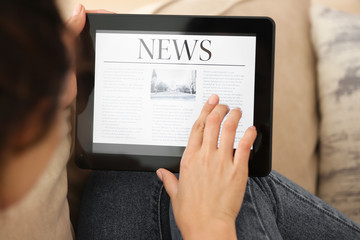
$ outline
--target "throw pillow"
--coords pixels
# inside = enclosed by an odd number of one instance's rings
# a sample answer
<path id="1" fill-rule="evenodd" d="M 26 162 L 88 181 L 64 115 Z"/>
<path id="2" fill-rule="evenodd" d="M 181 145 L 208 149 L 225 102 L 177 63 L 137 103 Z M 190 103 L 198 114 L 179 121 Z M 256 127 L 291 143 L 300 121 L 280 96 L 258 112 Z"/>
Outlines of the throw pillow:
<path id="1" fill-rule="evenodd" d="M 318 194 L 322 198 L 356 221 L 360 223 L 360 111 L 360 15 L 355 15 L 320 6 L 314 6 L 311 10 L 312 32 L 314 45 L 318 59 L 318 94 L 321 118 L 320 133 L 320 172 Z"/>

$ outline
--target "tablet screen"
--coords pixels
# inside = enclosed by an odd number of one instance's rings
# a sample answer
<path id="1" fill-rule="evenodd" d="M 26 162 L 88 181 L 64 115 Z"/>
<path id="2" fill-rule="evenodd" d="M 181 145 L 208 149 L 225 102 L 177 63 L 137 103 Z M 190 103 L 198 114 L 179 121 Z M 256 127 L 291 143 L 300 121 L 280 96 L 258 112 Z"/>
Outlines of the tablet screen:
<path id="1" fill-rule="evenodd" d="M 252 35 L 235 35 L 227 36 L 221 35 L 191 34 L 172 32 L 148 32 L 114 31 L 97 30 L 95 42 L 95 74 L 93 128 L 93 153 L 112 153 L 161 156 L 181 156 L 187 143 L 192 126 L 197 118 L 204 104 L 212 94 L 219 94 L 220 102 L 226 104 L 231 108 L 240 107 L 243 114 L 238 126 L 234 147 L 235 148 L 246 129 L 254 124 L 254 104 L 256 36 Z"/>

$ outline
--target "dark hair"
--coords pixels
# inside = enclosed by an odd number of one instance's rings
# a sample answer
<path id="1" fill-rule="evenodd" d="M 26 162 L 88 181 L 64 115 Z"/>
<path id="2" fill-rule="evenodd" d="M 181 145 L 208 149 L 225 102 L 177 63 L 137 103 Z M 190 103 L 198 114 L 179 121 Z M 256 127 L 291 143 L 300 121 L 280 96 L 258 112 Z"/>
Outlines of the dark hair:
<path id="1" fill-rule="evenodd" d="M 64 80 L 69 68 L 69 60 L 66 48 L 62 40 L 62 35 L 65 29 L 54 0 L 6 0 L 0 2 L 0 160 L 3 152 L 6 148 L 13 147 L 19 150 L 24 148 L 40 139 L 46 133 L 53 122 L 55 114 L 58 108 L 59 101 L 59 97 L 64 87 Z M 9 139 L 18 131 L 22 129 L 33 112 L 46 99 L 46 109 L 41 112 L 41 129 L 31 141 L 20 146 L 9 146 Z"/>

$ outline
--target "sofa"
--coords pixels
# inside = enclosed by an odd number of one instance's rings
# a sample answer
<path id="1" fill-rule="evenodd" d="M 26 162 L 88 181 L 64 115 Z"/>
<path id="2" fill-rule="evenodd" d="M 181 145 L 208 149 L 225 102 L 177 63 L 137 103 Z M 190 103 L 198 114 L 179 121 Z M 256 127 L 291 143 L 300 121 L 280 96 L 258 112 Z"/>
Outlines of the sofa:
<path id="1" fill-rule="evenodd" d="M 138 1 L 114 0 L 82 0 L 87 9 L 104 9 L 121 13 L 184 14 L 251 16 L 271 16 L 276 24 L 274 111 L 273 152 L 273 168 L 293 181 L 333 205 L 356 222 L 360 223 L 360 72 L 360 23 L 360 1 L 356 0 L 236 0 L 167 0 L 163 1 L 147 0 Z M 76 223 L 76 214 L 80 201 L 83 184 L 89 172 L 78 169 L 71 160 L 67 168 L 69 185 L 68 196 L 72 220 Z M 62 0 L 59 4 L 65 18 L 71 15 L 76 0 Z"/>

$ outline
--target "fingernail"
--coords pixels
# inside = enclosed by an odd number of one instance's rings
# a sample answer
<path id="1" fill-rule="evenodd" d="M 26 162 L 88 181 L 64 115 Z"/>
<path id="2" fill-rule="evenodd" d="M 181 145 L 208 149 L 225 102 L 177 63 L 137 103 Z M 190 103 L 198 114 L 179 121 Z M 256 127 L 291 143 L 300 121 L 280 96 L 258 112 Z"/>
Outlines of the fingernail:
<path id="1" fill-rule="evenodd" d="M 242 112 L 241 108 L 237 107 L 234 108 L 234 109 L 239 111 Z"/>
<path id="2" fill-rule="evenodd" d="M 208 99 L 209 104 L 213 104 L 212 105 L 217 103 L 217 96 L 218 95 L 214 94 L 210 96 L 209 101 Z"/>
<path id="3" fill-rule="evenodd" d="M 79 15 L 81 12 L 83 7 L 79 2 L 75 7 L 73 12 L 73 16 Z"/>
<path id="4" fill-rule="evenodd" d="M 254 126 L 249 127 L 254 130 L 256 130 L 256 127 Z"/>
<path id="5" fill-rule="evenodd" d="M 156 173 L 158 177 L 162 182 L 163 180 L 163 178 L 160 170 L 157 170 Z"/>

